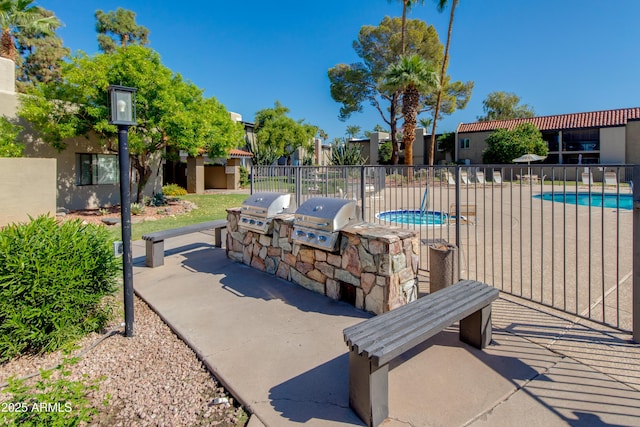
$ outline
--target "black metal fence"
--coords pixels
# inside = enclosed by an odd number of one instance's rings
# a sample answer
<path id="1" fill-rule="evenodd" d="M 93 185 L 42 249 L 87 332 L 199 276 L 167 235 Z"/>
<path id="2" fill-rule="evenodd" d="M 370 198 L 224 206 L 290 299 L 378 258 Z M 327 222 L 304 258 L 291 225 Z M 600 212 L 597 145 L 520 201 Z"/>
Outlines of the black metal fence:
<path id="1" fill-rule="evenodd" d="M 419 280 L 429 282 L 429 245 L 444 243 L 454 246 L 458 259 L 459 277 L 487 282 L 504 292 L 624 330 L 634 332 L 634 339 L 640 340 L 640 260 L 633 253 L 640 251 L 638 226 L 634 216 L 640 215 L 640 209 L 634 209 L 634 200 L 640 200 L 640 189 L 633 189 L 633 177 L 640 173 L 639 168 L 626 165 L 521 165 L 383 167 L 379 166 L 318 167 L 308 166 L 254 166 L 251 173 L 251 192 L 267 191 L 290 192 L 297 206 L 312 196 L 336 197 L 356 200 L 364 221 L 413 229 L 418 232 L 421 244 Z"/>

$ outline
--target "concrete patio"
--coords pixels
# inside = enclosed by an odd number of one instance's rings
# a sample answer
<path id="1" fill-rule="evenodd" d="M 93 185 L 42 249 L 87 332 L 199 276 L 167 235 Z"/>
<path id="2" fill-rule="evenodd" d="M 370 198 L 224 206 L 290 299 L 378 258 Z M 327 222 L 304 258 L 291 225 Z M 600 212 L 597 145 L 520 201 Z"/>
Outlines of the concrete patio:
<path id="1" fill-rule="evenodd" d="M 134 286 L 137 293 L 189 344 L 215 375 L 252 414 L 249 426 L 286 426 L 290 425 L 333 426 L 363 425 L 348 405 L 348 356 L 341 330 L 370 317 L 367 313 L 227 259 L 224 250 L 213 246 L 213 233 L 204 232 L 167 240 L 165 266 L 153 269 L 144 267 L 144 241 L 134 241 Z M 423 347 L 402 356 L 392 364 L 389 381 L 390 416 L 383 426 L 640 426 L 640 345 L 632 343 L 629 334 L 502 294 L 493 309 L 493 343 L 483 352 L 459 342 L 457 328 L 450 328 L 430 339 Z"/>

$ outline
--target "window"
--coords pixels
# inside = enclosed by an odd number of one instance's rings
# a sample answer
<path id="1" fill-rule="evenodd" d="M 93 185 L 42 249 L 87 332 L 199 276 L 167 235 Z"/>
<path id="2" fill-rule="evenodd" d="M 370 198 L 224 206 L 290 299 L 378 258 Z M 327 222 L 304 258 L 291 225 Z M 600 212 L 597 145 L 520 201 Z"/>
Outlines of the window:
<path id="1" fill-rule="evenodd" d="M 463 149 L 469 149 L 470 147 L 470 142 L 469 138 L 464 138 L 460 139 L 460 148 Z"/>
<path id="2" fill-rule="evenodd" d="M 597 151 L 600 149 L 599 130 L 598 128 L 590 128 L 586 129 L 563 131 L 563 151 Z"/>
<path id="3" fill-rule="evenodd" d="M 436 149 L 439 153 L 440 152 L 444 151 L 443 141 L 439 140 L 436 140 Z"/>
<path id="4" fill-rule="evenodd" d="M 77 168 L 78 174 L 77 185 L 114 184 L 119 183 L 119 164 L 117 155 L 87 154 L 77 154 Z"/>

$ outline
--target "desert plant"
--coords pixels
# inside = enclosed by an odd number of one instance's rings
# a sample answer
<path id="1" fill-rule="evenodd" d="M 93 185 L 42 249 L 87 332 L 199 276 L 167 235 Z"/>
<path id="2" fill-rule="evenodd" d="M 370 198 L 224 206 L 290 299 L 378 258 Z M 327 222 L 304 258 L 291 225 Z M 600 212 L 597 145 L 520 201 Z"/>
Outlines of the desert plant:
<path id="1" fill-rule="evenodd" d="M 166 196 L 182 196 L 187 194 L 187 190 L 177 184 L 168 184 L 162 187 L 162 194 Z"/>
<path id="2" fill-rule="evenodd" d="M 334 166 L 341 165 L 362 165 L 366 163 L 359 148 L 355 144 L 335 142 L 332 147 L 330 164 Z"/>
<path id="3" fill-rule="evenodd" d="M 131 214 L 134 215 L 138 215 L 142 214 L 145 210 L 145 204 L 143 203 L 131 203 Z"/>
<path id="4" fill-rule="evenodd" d="M 103 227 L 83 223 L 79 220 L 63 222 L 59 225 L 53 217 L 41 216 L 27 223 L 11 224 L 0 230 L 0 363 L 20 354 L 52 351 L 66 346 L 87 333 L 102 329 L 112 314 L 110 306 L 103 303 L 103 297 L 114 292 L 119 265 L 110 248 L 109 232 Z"/>

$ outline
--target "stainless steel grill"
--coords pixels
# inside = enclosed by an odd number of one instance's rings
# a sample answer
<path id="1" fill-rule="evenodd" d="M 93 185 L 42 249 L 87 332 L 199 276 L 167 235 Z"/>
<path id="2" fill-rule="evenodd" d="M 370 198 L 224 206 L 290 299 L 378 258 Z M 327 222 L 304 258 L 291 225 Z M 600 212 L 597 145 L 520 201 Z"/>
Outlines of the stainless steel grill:
<path id="1" fill-rule="evenodd" d="M 296 211 L 294 219 L 293 240 L 297 243 L 331 251 L 335 250 L 339 235 L 339 231 L 349 224 L 358 222 L 356 202 L 351 200 L 332 198 L 317 197 L 309 199 L 300 205 Z"/>
<path id="2" fill-rule="evenodd" d="M 265 192 L 263 193 L 255 193 L 248 197 L 242 204 L 239 225 L 240 228 L 256 232 L 262 234 L 267 234 L 270 230 L 273 217 L 284 212 L 289 208 L 290 200 L 290 193 L 279 193 Z"/>

